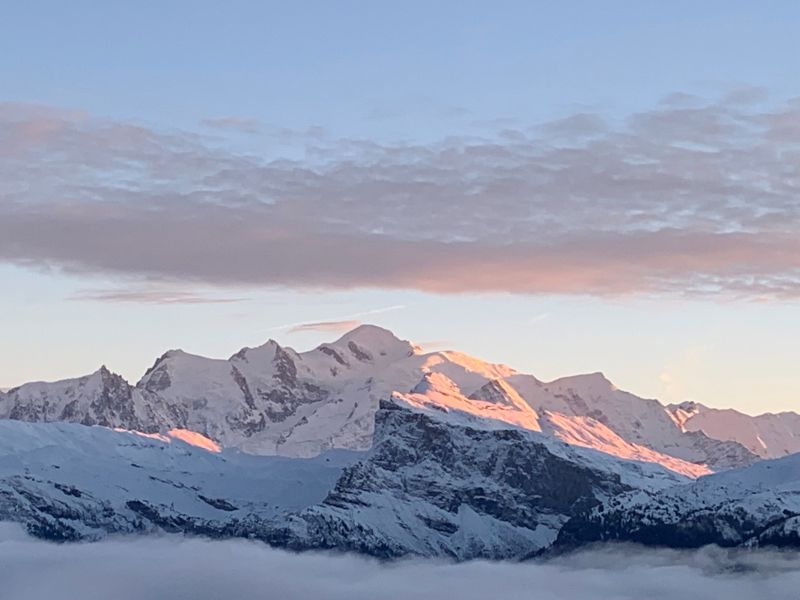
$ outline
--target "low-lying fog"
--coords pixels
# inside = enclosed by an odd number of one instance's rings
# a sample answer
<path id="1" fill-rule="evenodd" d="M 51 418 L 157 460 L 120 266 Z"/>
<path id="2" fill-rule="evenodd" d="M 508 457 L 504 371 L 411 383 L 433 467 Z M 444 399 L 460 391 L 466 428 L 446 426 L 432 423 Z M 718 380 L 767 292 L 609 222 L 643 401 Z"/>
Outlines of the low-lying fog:
<path id="1" fill-rule="evenodd" d="M 296 554 L 271 549 L 261 543 L 244 541 L 210 541 L 177 537 L 123 538 L 94 543 L 58 545 L 31 539 L 16 525 L 0 524 L 0 597 L 4 600 L 43 600 L 79 598 L 83 600 L 217 600 L 261 598 L 287 600 L 376 600 L 412 599 L 483 600 L 490 598 L 552 600 L 681 599 L 738 600 L 800 598 L 800 553 L 770 551 L 732 552 L 710 547 L 696 551 L 668 551 L 612 546 L 592 549 L 539 563 L 510 563 L 472 562 L 461 564 L 415 559 L 386 564 L 360 557 L 316 553 Z"/>

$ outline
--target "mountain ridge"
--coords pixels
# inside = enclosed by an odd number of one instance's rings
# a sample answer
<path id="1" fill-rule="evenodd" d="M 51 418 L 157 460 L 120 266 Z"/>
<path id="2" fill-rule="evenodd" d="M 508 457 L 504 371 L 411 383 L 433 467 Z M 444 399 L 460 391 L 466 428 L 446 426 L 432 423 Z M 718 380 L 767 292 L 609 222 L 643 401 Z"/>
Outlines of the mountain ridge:
<path id="1" fill-rule="evenodd" d="M 722 439 L 681 425 L 665 405 L 620 390 L 599 371 L 545 382 L 501 364 L 490 363 L 455 351 L 425 352 L 387 330 L 373 325 L 361 325 L 334 341 L 300 353 L 271 339 L 257 347 L 244 347 L 226 359 L 208 358 L 173 348 L 160 356 L 134 386 L 104 367 L 87 376 L 56 382 L 31 382 L 0 394 L 0 417 L 34 421 L 71 421 L 162 434 L 174 429 L 196 432 L 223 446 L 252 453 L 311 457 L 332 448 L 369 449 L 379 402 L 393 394 L 414 392 L 429 404 L 456 402 L 460 410 L 509 420 L 515 425 L 536 431 L 544 428 L 563 440 L 629 458 L 670 464 L 684 474 L 698 476 L 705 472 L 750 464 L 760 457 L 737 440 Z M 425 390 L 419 387 L 432 379 L 451 390 L 444 392 L 434 384 Z"/>

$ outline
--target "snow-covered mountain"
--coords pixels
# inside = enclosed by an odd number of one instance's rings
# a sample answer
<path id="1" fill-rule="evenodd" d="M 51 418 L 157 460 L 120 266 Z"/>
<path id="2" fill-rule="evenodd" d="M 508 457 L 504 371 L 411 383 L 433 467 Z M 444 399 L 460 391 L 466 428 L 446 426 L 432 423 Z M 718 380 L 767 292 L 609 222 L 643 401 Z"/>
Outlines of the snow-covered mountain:
<path id="1" fill-rule="evenodd" d="M 437 407 L 408 404 L 401 395 L 382 403 L 376 417 L 375 444 L 364 459 L 345 469 L 342 476 L 325 501 L 291 516 L 285 525 L 278 527 L 268 541 L 296 549 L 344 549 L 384 557 L 407 555 L 444 556 L 458 559 L 483 558 L 521 558 L 551 546 L 564 522 L 579 511 L 629 489 L 657 490 L 688 480 L 658 465 L 621 460 L 603 453 L 566 444 L 541 433 L 525 430 L 456 410 L 443 412 Z"/>
<path id="2" fill-rule="evenodd" d="M 33 535 L 63 541 L 97 539 L 110 534 L 168 532 L 217 537 L 245 537 L 296 550 L 333 548 L 387 558 L 411 555 L 457 558 L 523 558 L 553 547 L 564 548 L 599 540 L 623 540 L 682 547 L 714 542 L 726 545 L 800 545 L 800 455 L 760 462 L 750 467 L 691 480 L 657 464 L 622 459 L 497 419 L 474 414 L 470 407 L 451 402 L 445 409 L 417 391 L 381 402 L 375 416 L 374 444 L 369 451 L 332 450 L 310 459 L 249 455 L 234 449 L 221 450 L 180 430 L 167 435 L 135 433 L 69 423 L 34 423 L 0 420 L 0 519 L 22 522 Z"/>
<path id="3" fill-rule="evenodd" d="M 658 465 L 622 460 L 596 451 L 569 445 L 546 435 L 466 413 L 411 406 L 398 396 L 382 403 L 376 414 L 375 444 L 368 452 L 330 451 L 312 459 L 254 456 L 234 450 L 210 451 L 174 439 L 74 424 L 0 421 L 0 519 L 22 522 L 33 535 L 59 540 L 95 539 L 111 534 L 168 531 L 216 537 L 246 537 L 297 550 L 327 548 L 356 551 L 387 558 L 409 554 L 458 558 L 520 558 L 550 546 L 564 523 L 579 510 L 633 489 L 659 490 L 688 480 Z"/>
<path id="4" fill-rule="evenodd" d="M 717 411 L 686 404 L 671 408 L 617 389 L 599 373 L 546 381 L 456 352 L 425 353 L 383 329 L 364 325 L 332 343 L 300 353 L 271 341 L 259 347 L 243 349 L 227 360 L 211 359 L 173 350 L 160 357 L 135 386 L 104 368 L 86 377 L 52 383 L 30 383 L 0 394 L 0 518 L 23 522 L 34 535 L 61 540 L 94 539 L 110 534 L 168 531 L 215 537 L 246 537 L 297 550 L 335 548 L 385 557 L 412 555 L 469 558 L 520 558 L 549 549 L 609 538 L 681 546 L 715 542 L 729 545 L 800 544 L 800 455 L 765 461 L 744 446 L 753 440 L 742 435 L 750 425 L 771 452 L 792 440 L 792 416 L 780 415 L 781 430 L 765 417 L 736 416 L 737 430 L 727 438 L 713 427 L 689 426 L 699 416 L 719 424 Z"/>
<path id="5" fill-rule="evenodd" d="M 29 423 L 2 419 L 0 423 L 0 519 L 21 522 L 35 535 L 56 540 L 96 539 L 111 533 L 144 533 L 154 531 L 183 531 L 199 533 L 207 526 L 208 532 L 237 524 L 242 527 L 242 535 L 247 536 L 247 523 L 256 523 L 321 502 L 335 483 L 343 468 L 358 457 L 352 452 L 334 451 L 312 459 L 252 456 L 234 450 L 216 452 L 184 442 L 177 436 L 154 436 L 70 423 Z"/>
<path id="6" fill-rule="evenodd" d="M 364 324 L 334 342 L 300 353 L 271 340 L 257 348 L 244 348 L 228 359 L 211 359 L 172 349 L 159 358 L 135 386 L 103 368 L 88 376 L 54 383 L 29 383 L 0 394 L 0 418 L 30 421 L 67 421 L 161 434 L 176 429 L 199 433 L 224 447 L 256 454 L 311 457 L 333 448 L 363 450 L 372 446 L 375 417 L 379 402 L 395 393 L 413 393 L 414 401 L 447 408 L 455 401 L 460 411 L 500 420 L 525 429 L 543 431 L 569 443 L 600 450 L 624 458 L 655 462 L 689 476 L 751 463 L 759 457 L 739 443 L 688 428 L 655 400 L 647 400 L 616 389 L 601 373 L 564 378 L 547 383 L 503 365 L 490 363 L 456 352 L 425 352 L 379 327 Z"/>
<path id="7" fill-rule="evenodd" d="M 794 412 L 768 413 L 756 416 L 751 416 L 732 409 L 714 409 L 695 402 L 685 402 L 680 404 L 669 405 L 668 409 L 673 418 L 683 431 L 694 432 L 701 432 L 712 438 L 737 442 L 753 453 L 763 458 L 776 458 L 800 452 L 800 415 Z"/>
<path id="8" fill-rule="evenodd" d="M 677 473 L 690 477 L 696 477 L 712 472 L 705 464 L 697 464 L 655 451 L 643 445 L 627 442 L 604 424 L 591 417 L 551 412 L 542 406 L 539 411 L 534 408 L 505 380 L 491 380 L 467 398 L 454 382 L 441 373 L 430 373 L 408 394 L 396 394 L 407 404 L 420 409 L 460 415 L 462 420 L 469 416 L 469 424 L 494 422 L 501 427 L 511 424 L 528 430 L 544 432 L 572 445 L 595 449 L 622 458 L 659 464 Z"/>
<path id="9" fill-rule="evenodd" d="M 598 541 L 625 541 L 660 546 L 684 548 L 715 544 L 725 547 L 736 546 L 800 546 L 800 453 L 779 459 L 765 460 L 748 467 L 705 476 L 689 483 L 658 491 L 637 490 L 611 498 L 573 518 L 560 532 L 557 546 L 568 547 Z"/>

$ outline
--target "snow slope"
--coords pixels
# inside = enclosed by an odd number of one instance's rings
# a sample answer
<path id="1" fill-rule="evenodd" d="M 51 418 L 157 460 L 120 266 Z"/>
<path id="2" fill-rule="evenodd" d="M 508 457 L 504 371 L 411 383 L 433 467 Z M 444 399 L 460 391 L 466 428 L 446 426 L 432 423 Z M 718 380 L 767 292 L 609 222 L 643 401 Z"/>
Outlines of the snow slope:
<path id="1" fill-rule="evenodd" d="M 310 459 L 252 456 L 235 451 L 213 452 L 186 443 L 174 436 L 167 441 L 140 434 L 68 423 L 28 423 L 6 420 L 0 422 L 0 519 L 23 521 L 34 534 L 53 539 L 94 539 L 110 533 L 128 533 L 161 530 L 182 530 L 186 523 L 220 529 L 240 519 L 261 520 L 304 508 L 323 500 L 345 467 L 357 458 L 356 454 L 338 451 Z M 155 512 L 161 518 L 155 522 L 147 517 Z"/>
<path id="2" fill-rule="evenodd" d="M 776 458 L 800 452 L 800 415 L 792 412 L 768 413 L 756 416 L 747 415 L 732 409 L 714 409 L 695 402 L 687 402 L 668 406 L 668 410 L 677 424 L 685 431 L 701 432 L 712 438 L 737 442 L 755 454 L 763 458 Z"/>
<path id="3" fill-rule="evenodd" d="M 579 435 L 587 440 L 592 438 L 591 427 L 604 426 L 625 442 L 689 462 L 707 466 L 714 470 L 718 470 L 750 464 L 758 458 L 739 443 L 714 439 L 700 432 L 685 432 L 678 426 L 662 404 L 653 399 L 644 399 L 616 388 L 601 372 L 563 378 L 547 383 L 529 375 L 519 374 L 508 377 L 507 380 L 531 406 L 541 413 L 546 411 L 569 418 L 584 418 L 584 423 L 591 426 Z M 600 442 L 609 451 L 617 453 L 613 445 Z M 630 449 L 621 449 L 621 456 L 628 454 Z M 576 421 L 575 427 L 581 428 Z"/>

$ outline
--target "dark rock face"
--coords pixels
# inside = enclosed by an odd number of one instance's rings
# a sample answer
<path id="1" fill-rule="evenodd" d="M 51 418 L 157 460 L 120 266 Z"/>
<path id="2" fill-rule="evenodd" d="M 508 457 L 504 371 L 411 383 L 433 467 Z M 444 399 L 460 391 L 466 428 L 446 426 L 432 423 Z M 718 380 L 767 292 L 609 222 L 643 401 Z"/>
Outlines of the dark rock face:
<path id="1" fill-rule="evenodd" d="M 354 342 L 351 340 L 348 344 L 348 348 L 353 355 L 354 355 L 356 359 L 362 362 L 372 362 L 372 355 L 367 351 L 361 348 Z"/>
<path id="2" fill-rule="evenodd" d="M 291 355 L 279 346 L 277 346 L 273 362 L 275 372 L 273 376 L 273 385 L 266 389 L 257 389 L 256 393 L 263 407 L 263 417 L 272 422 L 281 422 L 293 415 L 301 405 L 315 403 L 327 399 L 329 393 L 320 387 L 311 383 L 299 380 L 297 376 L 297 367 Z"/>
<path id="3" fill-rule="evenodd" d="M 635 510 L 626 510 L 611 506 L 600 510 L 588 511 L 570 520 L 561 531 L 556 543 L 557 547 L 576 547 L 587 543 L 605 541 L 624 541 L 651 546 L 675 548 L 696 548 L 711 544 L 715 544 L 723 547 L 738 546 L 757 533 L 757 525 L 744 514 L 717 514 L 711 511 L 703 511 L 692 515 L 684 520 L 661 519 L 645 511 Z"/>
<path id="4" fill-rule="evenodd" d="M 157 359 L 153 366 L 146 371 L 142 381 L 146 382 L 144 387 L 148 392 L 156 393 L 165 389 L 169 388 L 172 383 L 169 374 L 167 364 L 165 359 L 168 355 L 168 353 Z"/>
<path id="5" fill-rule="evenodd" d="M 251 410 L 255 410 L 256 406 L 255 401 L 249 387 L 247 380 L 235 366 L 231 366 L 231 375 L 241 391 L 247 407 Z"/>
<path id="6" fill-rule="evenodd" d="M 646 510 L 622 510 L 613 507 L 602 512 L 594 511 L 580 515 L 568 522 L 560 532 L 556 546 L 569 548 L 588 543 L 604 541 L 624 541 L 650 546 L 673 548 L 697 548 L 711 544 L 723 547 L 733 547 L 747 545 L 786 545 L 797 546 L 798 534 L 796 529 L 784 533 L 784 525 L 791 520 L 796 521 L 798 515 L 791 512 L 775 515 L 763 520 L 743 509 L 730 510 L 704 509 L 685 513 L 680 519 L 664 519 Z"/>
<path id="7" fill-rule="evenodd" d="M 294 358 L 290 353 L 274 342 L 270 342 L 275 349 L 271 362 L 273 374 L 268 386 L 263 383 L 249 383 L 242 371 L 236 367 L 236 361 L 248 362 L 248 349 L 241 350 L 232 357 L 231 375 L 241 391 L 246 408 L 238 414 L 227 416 L 227 422 L 233 429 L 249 437 L 264 430 L 271 423 L 279 423 L 294 415 L 300 406 L 326 400 L 329 395 L 327 391 L 312 383 L 300 380 Z"/>
<path id="8" fill-rule="evenodd" d="M 104 366 L 100 370 L 102 385 L 101 393 L 90 404 L 91 413 L 97 417 L 96 423 L 83 422 L 83 424 L 95 424 L 110 427 L 136 423 L 141 427 L 139 420 L 136 415 L 133 394 L 133 388 L 120 376 L 109 371 Z M 96 420 L 93 416 L 85 415 L 84 421 Z"/>
<path id="9" fill-rule="evenodd" d="M 601 499 L 630 489 L 616 474 L 594 470 L 556 455 L 526 432 L 515 430 L 486 431 L 452 425 L 384 401 L 376 417 L 376 443 L 368 458 L 346 469 L 324 502 L 295 516 L 288 526 L 276 528 L 270 535 L 270 542 L 296 549 L 315 548 L 335 548 L 389 557 L 411 554 L 459 558 L 521 558 L 549 544 L 562 522 L 580 510 L 597 505 Z"/>
<path id="10" fill-rule="evenodd" d="M 334 349 L 328 346 L 323 345 L 319 347 L 320 352 L 332 357 L 337 363 L 343 366 L 350 366 L 347 362 L 342 356 L 341 354 Z"/>
<path id="11" fill-rule="evenodd" d="M 12 389 L 1 399 L 7 408 L 6 418 L 30 422 L 69 421 L 87 425 L 99 425 L 109 427 L 121 427 L 149 432 L 154 430 L 152 424 L 143 422 L 137 415 L 134 393 L 135 388 L 120 376 L 102 366 L 97 372 L 91 375 L 66 382 L 58 394 L 51 397 L 46 390 L 30 391 L 23 387 Z"/>

